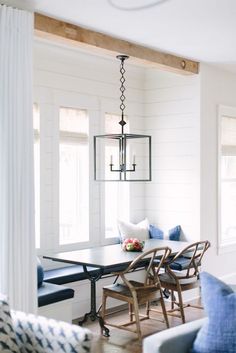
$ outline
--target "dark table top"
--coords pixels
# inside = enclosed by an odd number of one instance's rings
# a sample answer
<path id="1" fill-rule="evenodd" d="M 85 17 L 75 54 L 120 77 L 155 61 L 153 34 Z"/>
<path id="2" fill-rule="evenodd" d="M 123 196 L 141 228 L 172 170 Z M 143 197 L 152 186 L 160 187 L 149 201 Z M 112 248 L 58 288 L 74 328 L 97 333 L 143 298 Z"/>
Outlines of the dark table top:
<path id="1" fill-rule="evenodd" d="M 131 252 L 123 251 L 120 244 L 102 246 L 80 250 L 65 252 L 58 253 L 50 256 L 48 255 L 43 257 L 49 259 L 56 261 L 73 264 L 84 265 L 99 268 L 104 268 L 111 267 L 122 264 L 128 264 L 134 260 L 141 252 Z M 151 239 L 145 240 L 144 252 L 151 249 L 158 247 L 164 247 L 169 246 L 172 250 L 172 255 L 174 255 L 185 248 L 189 243 L 185 242 Z"/>

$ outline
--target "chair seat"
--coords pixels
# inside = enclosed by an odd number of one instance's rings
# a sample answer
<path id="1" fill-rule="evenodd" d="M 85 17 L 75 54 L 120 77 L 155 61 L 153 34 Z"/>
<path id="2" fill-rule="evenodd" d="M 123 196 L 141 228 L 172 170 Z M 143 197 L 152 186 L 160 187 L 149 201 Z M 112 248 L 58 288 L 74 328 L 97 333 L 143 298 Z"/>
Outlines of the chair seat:
<path id="1" fill-rule="evenodd" d="M 167 283 L 172 284 L 176 284 L 176 282 L 174 278 L 172 277 L 167 273 L 163 273 L 162 275 L 161 273 L 159 277 L 161 284 Z M 181 285 L 197 283 L 198 281 L 197 277 L 195 275 L 194 277 L 186 278 L 179 278 L 179 282 Z M 176 273 L 174 274 L 178 277 L 182 277 L 185 276 L 181 273 Z"/>
<path id="2" fill-rule="evenodd" d="M 70 288 L 59 285 L 43 282 L 41 287 L 38 290 L 38 307 L 39 307 L 55 303 L 64 300 L 69 299 L 74 297 L 74 290 Z"/>
<path id="3" fill-rule="evenodd" d="M 192 260 L 187 257 L 183 256 L 181 256 L 169 265 L 170 268 L 175 271 L 182 271 L 188 268 L 190 264 L 191 261 Z M 154 262 L 156 266 L 158 266 L 160 261 L 157 259 L 156 258 Z M 165 266 L 166 265 L 162 266 L 165 267 Z"/>
<path id="4" fill-rule="evenodd" d="M 191 260 L 191 257 L 190 259 L 184 256 L 182 256 L 180 257 L 170 264 L 170 268 L 175 271 L 182 271 L 188 268 L 190 264 Z"/>
<path id="5" fill-rule="evenodd" d="M 130 285 L 131 283 L 135 288 L 140 287 L 142 288 L 136 290 L 137 298 L 139 302 L 143 299 L 144 302 L 151 296 L 155 295 L 155 299 L 159 299 L 161 295 L 160 296 L 160 291 L 155 287 L 147 287 L 142 283 L 134 281 L 129 281 Z M 103 287 L 103 288 L 105 292 L 109 292 L 109 296 L 116 297 L 117 299 L 120 295 L 123 299 L 127 298 L 132 298 L 132 294 L 130 290 L 126 285 L 117 283 L 107 286 Z"/>

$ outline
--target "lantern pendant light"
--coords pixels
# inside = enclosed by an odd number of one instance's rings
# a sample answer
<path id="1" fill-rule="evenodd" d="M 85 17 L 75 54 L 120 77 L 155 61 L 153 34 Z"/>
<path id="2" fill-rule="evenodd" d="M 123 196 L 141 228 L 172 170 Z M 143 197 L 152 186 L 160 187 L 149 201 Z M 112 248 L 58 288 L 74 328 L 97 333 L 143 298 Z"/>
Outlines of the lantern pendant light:
<path id="1" fill-rule="evenodd" d="M 121 120 L 119 122 L 121 131 L 120 134 L 110 134 L 94 136 L 94 179 L 98 181 L 151 181 L 151 136 L 135 134 L 125 133 L 125 126 L 126 124 L 124 111 L 126 107 L 124 102 L 126 98 L 124 94 L 125 92 L 125 76 L 124 61 L 130 57 L 123 55 L 118 55 L 117 57 L 120 61 L 120 72 L 121 76 L 120 80 L 121 84 L 120 89 L 121 94 L 120 99 Z"/>

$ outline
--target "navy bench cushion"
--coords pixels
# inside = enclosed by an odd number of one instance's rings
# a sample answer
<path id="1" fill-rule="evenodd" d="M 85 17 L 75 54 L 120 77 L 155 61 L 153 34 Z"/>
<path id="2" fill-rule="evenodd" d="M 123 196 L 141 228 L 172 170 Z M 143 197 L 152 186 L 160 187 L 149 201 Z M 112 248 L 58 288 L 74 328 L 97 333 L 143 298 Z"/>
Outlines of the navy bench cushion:
<path id="1" fill-rule="evenodd" d="M 84 273 L 83 266 L 79 265 L 75 265 L 71 266 L 60 268 L 49 270 L 44 271 L 44 281 L 50 283 L 58 284 L 59 285 L 68 283 L 82 280 L 86 279 L 86 274 Z M 96 274 L 97 270 L 91 267 L 87 267 L 91 274 Z"/>
<path id="2" fill-rule="evenodd" d="M 74 290 L 70 288 L 62 286 L 49 283 L 43 282 L 41 286 L 38 290 L 38 307 L 44 306 L 50 304 L 64 300 L 69 299 L 74 297 Z"/>
<path id="3" fill-rule="evenodd" d="M 84 266 L 78 265 L 73 265 L 71 266 L 49 270 L 44 271 L 44 282 L 52 283 L 60 285 L 68 283 L 82 280 L 87 279 L 86 273 L 84 272 L 83 267 Z M 118 265 L 108 268 L 104 270 L 104 275 L 123 270 L 127 268 L 127 264 L 125 265 Z M 88 265 L 87 269 L 91 275 L 96 275 L 98 268 L 90 267 Z"/>

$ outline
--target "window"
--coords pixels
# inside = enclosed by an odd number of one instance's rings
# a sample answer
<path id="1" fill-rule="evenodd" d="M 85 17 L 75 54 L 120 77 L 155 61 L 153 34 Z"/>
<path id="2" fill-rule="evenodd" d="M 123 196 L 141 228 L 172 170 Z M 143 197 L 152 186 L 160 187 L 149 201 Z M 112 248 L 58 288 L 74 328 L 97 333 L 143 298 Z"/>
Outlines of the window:
<path id="1" fill-rule="evenodd" d="M 236 109 L 233 113 L 232 109 L 229 111 L 222 108 L 221 111 L 219 125 L 220 123 L 219 136 L 220 147 L 219 166 L 219 188 L 220 192 L 219 196 L 220 216 L 220 224 L 219 228 L 220 232 L 219 237 L 219 245 L 222 246 L 229 245 L 236 242 L 236 216 L 235 218 L 236 210 Z M 234 112 L 235 116 L 231 116 Z"/>
<path id="2" fill-rule="evenodd" d="M 35 238 L 36 248 L 40 248 L 40 117 L 39 108 L 37 104 L 33 104 L 33 117 L 34 139 L 34 177 L 35 199 Z"/>
<path id="3" fill-rule="evenodd" d="M 60 135 L 59 158 L 59 244 L 62 245 L 80 242 L 84 242 L 89 240 L 89 158 L 88 135 L 88 119 L 86 111 L 82 110 L 62 107 L 60 110 Z"/>
<path id="4" fill-rule="evenodd" d="M 117 226 L 117 219 L 125 220 L 129 220 L 129 183 L 111 182 L 107 182 L 103 185 L 105 185 L 105 238 L 110 238 L 119 236 Z M 105 133 L 120 133 L 120 126 L 118 123 L 120 120 L 120 115 L 109 114 L 105 114 Z M 111 142 L 105 147 L 106 149 L 105 155 L 108 159 L 105 164 L 109 164 L 109 160 L 110 156 L 115 156 L 115 152 L 116 148 Z M 129 127 L 127 122 L 126 129 L 127 133 Z"/>

